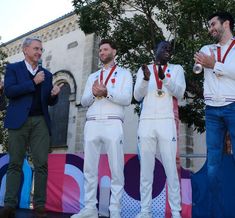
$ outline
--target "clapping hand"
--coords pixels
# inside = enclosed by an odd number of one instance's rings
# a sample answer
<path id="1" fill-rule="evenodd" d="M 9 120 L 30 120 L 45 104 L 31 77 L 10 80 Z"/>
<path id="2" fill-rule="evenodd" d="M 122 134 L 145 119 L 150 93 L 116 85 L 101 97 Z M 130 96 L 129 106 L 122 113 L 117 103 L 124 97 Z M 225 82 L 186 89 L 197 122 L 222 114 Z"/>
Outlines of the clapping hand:
<path id="1" fill-rule="evenodd" d="M 195 63 L 199 63 L 200 64 L 204 67 L 206 68 L 210 68 L 213 69 L 216 61 L 215 60 L 215 55 L 212 50 L 211 48 L 210 51 L 210 55 L 208 55 L 202 52 L 199 52 L 195 53 L 194 57 Z"/>
<path id="2" fill-rule="evenodd" d="M 142 69 L 144 76 L 144 78 L 143 79 L 147 81 L 149 81 L 150 77 L 150 72 L 147 65 L 145 64 L 142 65 Z"/>
<path id="3" fill-rule="evenodd" d="M 65 83 L 62 83 L 58 85 L 54 85 L 51 91 L 51 95 L 52 97 L 57 96 L 60 92 L 61 89 L 64 84 Z"/>
<path id="4" fill-rule="evenodd" d="M 165 77 L 165 75 L 162 69 L 161 65 L 158 65 L 158 76 L 162 81 Z"/>
<path id="5" fill-rule="evenodd" d="M 106 97 L 107 95 L 107 89 L 105 85 L 103 83 L 99 84 L 98 79 L 96 80 L 95 81 L 92 87 L 92 92 L 94 96 L 99 97 Z"/>

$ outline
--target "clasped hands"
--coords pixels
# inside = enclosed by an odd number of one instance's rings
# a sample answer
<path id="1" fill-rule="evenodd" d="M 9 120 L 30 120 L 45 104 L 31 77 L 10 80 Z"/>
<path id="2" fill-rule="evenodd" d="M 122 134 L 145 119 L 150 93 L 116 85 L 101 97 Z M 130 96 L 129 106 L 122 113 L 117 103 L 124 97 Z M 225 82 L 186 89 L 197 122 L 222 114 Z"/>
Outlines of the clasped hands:
<path id="1" fill-rule="evenodd" d="M 92 92 L 95 97 L 107 97 L 107 89 L 105 85 L 104 85 L 102 81 L 99 85 L 98 79 L 96 80 L 95 81 L 92 87 Z"/>

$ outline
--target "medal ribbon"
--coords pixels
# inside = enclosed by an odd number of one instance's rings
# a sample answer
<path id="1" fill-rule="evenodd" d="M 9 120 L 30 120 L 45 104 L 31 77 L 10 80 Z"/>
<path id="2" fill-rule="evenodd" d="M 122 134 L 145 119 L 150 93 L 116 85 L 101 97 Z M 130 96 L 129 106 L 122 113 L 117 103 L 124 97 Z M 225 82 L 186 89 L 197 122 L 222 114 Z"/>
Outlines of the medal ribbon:
<path id="1" fill-rule="evenodd" d="M 156 65 L 154 63 L 153 67 L 155 78 L 157 86 L 157 88 L 161 90 L 162 88 L 162 81 L 159 79 L 158 72 Z M 168 65 L 164 65 L 163 70 L 164 74 L 165 73 L 167 66 Z"/>
<path id="2" fill-rule="evenodd" d="M 105 81 L 104 85 L 106 86 L 111 76 L 115 70 L 116 69 L 116 65 L 114 65 L 111 69 Z M 103 69 L 100 74 L 100 83 L 103 83 Z"/>
<path id="3" fill-rule="evenodd" d="M 223 58 L 221 62 L 221 47 L 217 47 L 217 58 L 218 62 L 224 63 L 224 62 L 226 58 L 226 57 L 234 45 L 235 44 L 235 40 L 233 40 L 230 44 L 226 52 L 225 53 L 224 57 Z"/>

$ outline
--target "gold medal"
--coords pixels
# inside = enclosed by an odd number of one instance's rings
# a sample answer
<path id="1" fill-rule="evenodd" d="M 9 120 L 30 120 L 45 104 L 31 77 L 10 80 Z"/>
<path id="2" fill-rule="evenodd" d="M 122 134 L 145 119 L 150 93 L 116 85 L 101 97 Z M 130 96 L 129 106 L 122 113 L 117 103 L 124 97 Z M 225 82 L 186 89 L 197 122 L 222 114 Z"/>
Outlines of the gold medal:
<path id="1" fill-rule="evenodd" d="M 153 69 L 155 77 L 157 88 L 157 89 L 156 93 L 157 97 L 162 97 L 166 94 L 165 93 L 162 89 L 162 80 L 160 80 L 158 75 L 158 71 L 155 64 L 153 65 Z M 167 65 L 164 65 L 164 68 L 162 69 L 165 74 L 165 72 L 166 68 L 167 70 Z M 161 69 L 161 67 L 159 64 L 159 68 Z"/>
<path id="2" fill-rule="evenodd" d="M 157 95 L 158 97 L 162 97 L 166 94 L 165 93 L 163 90 L 159 89 L 157 91 Z"/>

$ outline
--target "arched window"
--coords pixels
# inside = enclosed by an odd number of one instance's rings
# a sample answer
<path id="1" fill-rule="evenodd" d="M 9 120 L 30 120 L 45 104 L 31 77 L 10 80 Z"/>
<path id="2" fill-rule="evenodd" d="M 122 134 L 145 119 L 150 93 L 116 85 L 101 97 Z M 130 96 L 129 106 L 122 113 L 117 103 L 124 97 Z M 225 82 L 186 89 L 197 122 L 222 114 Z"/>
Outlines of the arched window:
<path id="1" fill-rule="evenodd" d="M 64 83 L 64 84 L 61 89 L 59 96 L 59 100 L 57 104 L 52 107 L 50 107 L 51 125 L 52 134 L 51 141 L 51 146 L 54 147 L 66 147 L 67 145 L 67 137 L 68 127 L 69 111 L 70 101 L 69 103 L 69 98 L 71 91 L 70 87 L 68 83 Z"/>

